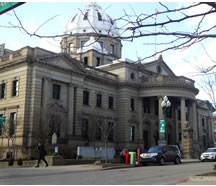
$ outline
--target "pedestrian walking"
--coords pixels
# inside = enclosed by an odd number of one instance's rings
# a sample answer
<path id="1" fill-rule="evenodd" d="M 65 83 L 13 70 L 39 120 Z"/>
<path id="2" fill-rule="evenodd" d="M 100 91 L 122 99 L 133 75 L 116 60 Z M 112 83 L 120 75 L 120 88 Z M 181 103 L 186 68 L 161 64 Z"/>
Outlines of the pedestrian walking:
<path id="1" fill-rule="evenodd" d="M 39 155 L 38 162 L 36 167 L 39 167 L 41 159 L 42 160 L 45 162 L 47 168 L 48 166 L 48 164 L 45 158 L 46 154 L 46 152 L 44 144 L 41 142 L 39 142 L 38 145 Z"/>

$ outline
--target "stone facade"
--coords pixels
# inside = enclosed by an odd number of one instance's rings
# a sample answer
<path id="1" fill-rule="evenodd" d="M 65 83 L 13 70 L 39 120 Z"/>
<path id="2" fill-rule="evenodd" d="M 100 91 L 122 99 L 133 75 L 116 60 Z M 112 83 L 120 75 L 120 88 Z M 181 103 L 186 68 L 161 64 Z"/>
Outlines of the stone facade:
<path id="1" fill-rule="evenodd" d="M 194 153 L 199 154 L 202 148 L 203 142 L 202 136 L 204 131 L 200 128 L 200 117 L 204 108 L 209 119 L 206 124 L 205 136 L 209 135 L 210 142 L 213 136 L 210 128 L 211 124 L 211 107 L 203 108 L 195 98 L 199 91 L 194 85 L 194 80 L 181 76 L 176 76 L 166 64 L 161 55 L 157 60 L 147 63 L 136 63 L 128 59 L 121 59 L 121 50 L 122 46 L 120 40 L 93 33 L 86 34 L 74 33 L 62 39 L 62 53 L 57 54 L 40 48 L 25 47 L 15 51 L 9 51 L 0 57 L 0 116 L 6 116 L 5 128 L 10 134 L 10 139 L 5 135 L 6 131 L 0 133 L 0 144 L 1 150 L 7 151 L 9 141 L 10 147 L 17 147 L 16 156 L 28 158 L 35 156 L 35 147 L 38 140 L 44 140 L 47 144 L 51 144 L 52 134 L 56 133 L 58 137 L 58 144 L 63 144 L 68 147 L 87 146 L 99 147 L 104 146 L 104 139 L 108 139 L 108 145 L 118 151 L 125 148 L 132 150 L 139 148 L 144 149 L 158 144 L 159 136 L 159 119 L 163 118 L 161 105 L 162 99 L 166 94 L 172 104 L 166 119 L 166 126 L 165 141 L 169 144 L 185 145 L 190 142 L 183 140 L 183 126 L 187 120 L 193 131 L 190 145 L 194 146 Z M 80 49 L 82 40 L 92 40 L 98 38 L 97 42 L 102 42 L 103 46 L 98 50 L 98 43 L 84 50 Z M 103 126 L 108 126 L 109 132 L 104 134 Z M 110 50 L 111 45 L 114 46 L 115 51 Z M 96 62 L 100 57 L 100 65 Z M 69 48 L 72 42 L 74 48 Z"/>

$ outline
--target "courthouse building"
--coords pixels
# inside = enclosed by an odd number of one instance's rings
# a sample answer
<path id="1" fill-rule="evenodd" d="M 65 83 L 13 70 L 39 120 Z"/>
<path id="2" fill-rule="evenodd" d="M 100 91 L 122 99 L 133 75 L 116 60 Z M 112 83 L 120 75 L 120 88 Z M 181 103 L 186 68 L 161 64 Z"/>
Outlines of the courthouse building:
<path id="1" fill-rule="evenodd" d="M 54 132 L 58 137 L 58 144 L 72 147 L 85 146 L 99 147 L 104 146 L 104 137 L 99 126 L 94 124 L 99 122 L 108 125 L 110 130 L 108 136 L 108 147 L 114 147 L 116 151 L 126 148 L 134 151 L 138 148 L 145 149 L 158 144 L 159 138 L 159 120 L 165 118 L 165 139 L 167 144 L 175 144 L 182 145 L 184 151 L 188 144 L 183 144 L 183 138 L 191 138 L 190 147 L 195 157 L 206 148 L 213 145 L 212 118 L 212 105 L 208 102 L 195 99 L 199 91 L 195 86 L 193 80 L 183 76 L 176 76 L 172 70 L 166 64 L 162 56 L 151 62 L 135 62 L 121 56 L 123 46 L 118 38 L 119 34 L 115 21 L 100 8 L 96 3 L 90 3 L 68 21 L 65 28 L 66 35 L 61 42 L 61 53 L 55 53 L 38 47 L 34 48 L 27 46 L 18 50 L 14 51 L 5 48 L 0 58 L 0 116 L 6 118 L 5 126 L 0 128 L 0 153 L 5 153 L 9 145 L 17 147 L 19 156 L 28 158 L 32 157 L 35 146 L 39 139 L 44 139 L 49 145 Z M 163 114 L 161 104 L 165 95 L 171 103 L 169 111 L 165 117 Z M 184 135 L 184 126 L 192 131 L 189 136 Z"/>

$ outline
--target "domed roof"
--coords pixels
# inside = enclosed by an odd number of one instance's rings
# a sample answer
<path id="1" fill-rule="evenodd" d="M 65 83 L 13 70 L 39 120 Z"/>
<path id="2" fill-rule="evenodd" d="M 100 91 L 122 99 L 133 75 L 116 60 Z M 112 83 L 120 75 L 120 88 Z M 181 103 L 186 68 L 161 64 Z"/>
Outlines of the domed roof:
<path id="1" fill-rule="evenodd" d="M 113 21 L 111 17 L 102 11 L 102 8 L 95 3 L 90 3 L 86 6 L 85 6 L 83 10 L 78 13 L 73 17 L 69 20 L 65 27 L 65 32 L 66 34 L 87 33 L 95 33 L 113 36 L 119 36 L 119 32 L 114 21 Z"/>

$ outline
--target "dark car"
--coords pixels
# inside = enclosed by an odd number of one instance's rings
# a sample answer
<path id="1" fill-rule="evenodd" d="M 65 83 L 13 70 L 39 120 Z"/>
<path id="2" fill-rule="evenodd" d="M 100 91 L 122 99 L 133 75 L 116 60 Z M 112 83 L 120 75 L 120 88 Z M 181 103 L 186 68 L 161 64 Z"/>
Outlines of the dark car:
<path id="1" fill-rule="evenodd" d="M 144 165 L 146 165 L 148 163 L 159 163 L 160 165 L 164 165 L 166 161 L 167 162 L 173 162 L 176 164 L 182 163 L 181 162 L 181 158 L 180 151 L 178 147 L 179 146 L 173 145 L 165 145 L 163 146 L 154 146 L 150 148 L 149 149 L 146 153 L 142 153 L 140 156 L 140 162 Z"/>

